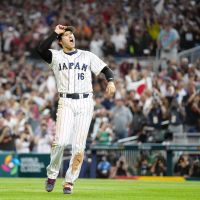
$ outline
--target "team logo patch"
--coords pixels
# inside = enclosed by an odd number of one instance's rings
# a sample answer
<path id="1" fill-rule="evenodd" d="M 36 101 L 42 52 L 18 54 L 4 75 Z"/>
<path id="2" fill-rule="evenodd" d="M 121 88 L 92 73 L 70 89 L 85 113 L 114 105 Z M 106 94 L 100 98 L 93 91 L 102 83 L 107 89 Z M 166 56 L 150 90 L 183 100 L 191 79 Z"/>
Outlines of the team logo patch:
<path id="1" fill-rule="evenodd" d="M 9 172 L 11 176 L 12 175 L 15 175 L 17 173 L 18 169 L 18 167 L 20 164 L 19 160 L 11 155 L 9 155 L 5 157 L 4 162 L 1 166 L 2 170 L 6 172 Z"/>

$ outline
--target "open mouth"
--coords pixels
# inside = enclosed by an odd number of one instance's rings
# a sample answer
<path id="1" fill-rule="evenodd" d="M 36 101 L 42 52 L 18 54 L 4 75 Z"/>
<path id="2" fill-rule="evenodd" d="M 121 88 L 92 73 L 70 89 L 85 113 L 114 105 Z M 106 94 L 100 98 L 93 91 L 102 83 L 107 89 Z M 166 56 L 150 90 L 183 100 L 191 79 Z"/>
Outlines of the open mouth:
<path id="1" fill-rule="evenodd" d="M 73 43 L 75 41 L 72 39 L 70 39 L 70 42 Z"/>

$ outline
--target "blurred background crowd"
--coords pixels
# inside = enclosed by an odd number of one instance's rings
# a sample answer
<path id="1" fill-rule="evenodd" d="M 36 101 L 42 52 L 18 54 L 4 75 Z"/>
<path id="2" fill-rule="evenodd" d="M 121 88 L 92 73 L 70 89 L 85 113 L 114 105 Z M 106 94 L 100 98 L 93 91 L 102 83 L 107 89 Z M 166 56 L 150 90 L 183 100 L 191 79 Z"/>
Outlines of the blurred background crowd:
<path id="1" fill-rule="evenodd" d="M 51 33 L 57 24 L 75 25 L 76 29 L 76 47 L 91 51 L 103 59 L 114 72 L 117 91 L 114 98 L 107 97 L 104 92 L 106 83 L 103 76 L 93 77 L 93 83 L 95 107 L 94 116 L 91 124 L 87 144 L 101 144 L 108 145 L 118 142 L 122 139 L 129 137 L 135 138 L 136 143 L 169 143 L 173 138 L 174 133 L 181 134 L 185 132 L 190 133 L 200 133 L 200 58 L 193 61 L 186 57 L 179 58 L 177 53 L 200 45 L 200 18 L 198 14 L 200 10 L 200 1 L 176 0 L 142 0 L 138 1 L 126 0 L 110 0 L 106 1 L 82 0 L 47 0 L 43 1 L 25 0 L 2 0 L 0 4 L 0 124 L 0 150 L 15 150 L 19 153 L 37 152 L 50 153 L 51 139 L 55 133 L 56 111 L 58 98 L 55 81 L 52 73 L 40 59 L 34 50 L 39 41 Z M 140 58 L 144 61 L 151 59 L 157 61 L 141 63 Z M 52 48 L 59 48 L 56 41 L 52 44 Z M 153 165 L 149 168 L 151 173 L 157 167 Z M 145 158 L 139 162 L 142 166 L 145 162 Z"/>
<path id="2" fill-rule="evenodd" d="M 132 165 L 128 163 L 125 156 L 116 156 L 116 153 L 111 153 L 107 156 L 102 156 L 101 160 L 99 160 L 97 168 L 97 173 L 99 178 L 109 178 L 122 177 L 138 175 L 141 176 L 167 176 L 167 164 L 165 156 L 161 152 L 152 154 L 146 151 L 141 151 L 136 160 Z M 185 178 L 192 177 L 196 177 L 194 178 L 200 177 L 200 165 L 199 156 L 195 155 L 181 154 L 175 158 L 174 162 L 173 171 L 173 175 L 178 176 L 184 176 Z"/>

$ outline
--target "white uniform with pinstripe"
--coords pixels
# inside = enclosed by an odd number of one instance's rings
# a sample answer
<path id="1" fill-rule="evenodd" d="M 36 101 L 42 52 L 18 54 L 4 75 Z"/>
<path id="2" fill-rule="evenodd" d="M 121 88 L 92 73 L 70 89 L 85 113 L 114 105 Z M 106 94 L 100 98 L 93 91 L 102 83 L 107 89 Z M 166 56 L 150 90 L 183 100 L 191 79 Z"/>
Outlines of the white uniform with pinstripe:
<path id="1" fill-rule="evenodd" d="M 87 136 L 93 113 L 93 109 L 94 105 L 92 96 L 92 80 L 91 71 L 97 76 L 106 65 L 104 62 L 91 52 L 78 49 L 71 54 L 67 54 L 62 51 L 64 50 L 51 50 L 52 54 L 52 62 L 49 66 L 53 71 L 55 75 L 58 91 L 62 96 L 59 100 L 57 113 L 56 130 L 56 135 L 54 139 L 53 144 L 51 155 L 51 162 L 47 168 L 47 172 L 48 178 L 56 179 L 58 175 L 62 159 L 64 149 L 66 145 L 71 144 L 72 146 L 72 155 L 69 167 L 66 173 L 65 181 L 73 183 L 77 179 L 79 175 L 81 166 L 83 159 L 83 153 L 85 148 L 86 140 Z M 73 94 L 77 92 L 78 99 L 66 98 L 67 94 Z M 86 98 L 83 96 L 86 95 Z"/>

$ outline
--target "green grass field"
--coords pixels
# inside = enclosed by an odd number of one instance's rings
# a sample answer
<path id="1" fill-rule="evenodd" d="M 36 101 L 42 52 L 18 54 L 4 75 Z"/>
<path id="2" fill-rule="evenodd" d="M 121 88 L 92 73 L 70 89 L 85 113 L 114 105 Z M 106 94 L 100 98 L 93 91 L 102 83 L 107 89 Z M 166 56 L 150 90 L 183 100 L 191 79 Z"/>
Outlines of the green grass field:
<path id="1" fill-rule="evenodd" d="M 54 191 L 50 193 L 44 191 L 44 183 L 45 179 L 21 178 L 0 178 L 0 200 L 62 200 L 67 199 L 72 200 L 180 200 L 200 200 L 200 182 L 171 182 L 145 181 L 123 180 L 114 180 L 92 179 L 79 179 L 76 183 L 73 194 L 69 195 L 63 195 L 62 190 L 61 184 L 63 179 L 58 179 L 55 187 Z"/>

